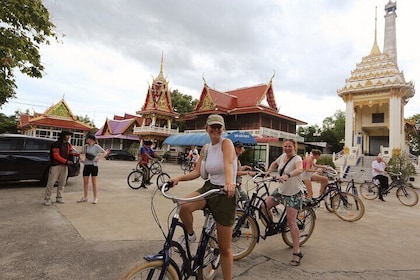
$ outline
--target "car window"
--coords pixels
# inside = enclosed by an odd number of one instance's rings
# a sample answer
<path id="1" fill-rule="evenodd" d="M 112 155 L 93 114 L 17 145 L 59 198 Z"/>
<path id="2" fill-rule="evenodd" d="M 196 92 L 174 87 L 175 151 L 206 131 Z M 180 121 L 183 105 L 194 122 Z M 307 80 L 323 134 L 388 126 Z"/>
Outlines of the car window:
<path id="1" fill-rule="evenodd" d="M 36 139 L 27 139 L 26 141 L 25 150 L 50 150 L 51 143 L 47 141 L 44 141 Z"/>
<path id="2" fill-rule="evenodd" d="M 21 150 L 23 149 L 24 139 L 22 138 L 2 138 L 4 139 L 0 139 L 0 150 Z"/>

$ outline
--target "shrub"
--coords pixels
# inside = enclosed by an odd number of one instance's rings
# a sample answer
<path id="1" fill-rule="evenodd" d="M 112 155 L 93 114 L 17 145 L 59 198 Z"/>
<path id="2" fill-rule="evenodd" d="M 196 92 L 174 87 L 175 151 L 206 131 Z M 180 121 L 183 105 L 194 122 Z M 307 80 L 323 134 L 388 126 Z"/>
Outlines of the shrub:
<path id="1" fill-rule="evenodd" d="M 386 168 L 386 171 L 392 173 L 397 173 L 401 172 L 402 174 L 401 178 L 405 181 L 407 181 L 409 177 L 416 174 L 415 167 L 409 158 L 399 155 L 393 155 L 389 161 Z M 391 176 L 391 180 L 396 178 L 392 174 L 388 174 Z"/>

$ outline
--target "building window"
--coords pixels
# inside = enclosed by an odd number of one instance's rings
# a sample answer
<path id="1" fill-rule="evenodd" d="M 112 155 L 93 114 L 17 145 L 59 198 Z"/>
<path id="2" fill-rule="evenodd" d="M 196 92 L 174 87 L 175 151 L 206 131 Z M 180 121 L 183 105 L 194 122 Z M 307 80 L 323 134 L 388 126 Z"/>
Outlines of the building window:
<path id="1" fill-rule="evenodd" d="M 372 123 L 384 123 L 384 113 L 375 113 L 373 114 L 372 115 Z"/>

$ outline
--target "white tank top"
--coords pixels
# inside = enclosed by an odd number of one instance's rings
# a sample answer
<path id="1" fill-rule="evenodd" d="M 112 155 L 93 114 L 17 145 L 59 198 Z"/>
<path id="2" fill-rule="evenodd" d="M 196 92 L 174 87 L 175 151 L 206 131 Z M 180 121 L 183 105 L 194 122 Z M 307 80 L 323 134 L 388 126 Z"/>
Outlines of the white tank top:
<path id="1" fill-rule="evenodd" d="M 226 181 L 225 182 L 224 163 L 223 158 L 222 145 L 224 138 L 221 138 L 220 142 L 214 145 L 208 145 L 208 152 L 207 157 L 205 161 L 205 169 L 208 174 L 210 178 L 210 182 L 215 185 L 224 186 Z M 236 184 L 237 162 L 235 158 L 232 163 L 233 177 L 234 182 L 231 183 Z"/>

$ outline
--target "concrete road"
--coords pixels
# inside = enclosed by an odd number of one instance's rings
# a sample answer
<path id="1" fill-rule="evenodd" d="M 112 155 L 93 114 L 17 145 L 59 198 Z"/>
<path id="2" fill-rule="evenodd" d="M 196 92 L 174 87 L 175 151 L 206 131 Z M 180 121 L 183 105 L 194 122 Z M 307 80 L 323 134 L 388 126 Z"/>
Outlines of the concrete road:
<path id="1" fill-rule="evenodd" d="M 65 204 L 55 204 L 49 207 L 42 206 L 44 187 L 32 182 L 0 184 L 0 279 L 118 279 L 122 273 L 141 260 L 144 255 L 156 253 L 162 246 L 163 236 L 151 213 L 151 199 L 155 184 L 146 189 L 134 190 L 128 187 L 126 178 L 136 162 L 112 161 L 102 160 L 100 164 L 99 183 L 99 204 L 75 203 L 82 195 L 82 177 L 70 178 L 65 190 Z M 393 193 L 385 198 L 387 202 L 363 200 L 366 208 L 365 216 L 359 221 L 354 223 L 344 222 L 322 208 L 316 209 L 317 217 L 315 230 L 311 238 L 302 248 L 304 255 L 300 267 L 288 266 L 292 252 L 283 242 L 280 234 L 260 241 L 250 256 L 234 263 L 234 279 L 420 279 L 420 206 L 408 207 L 401 205 Z M 175 205 L 157 193 L 154 203 L 162 229 L 166 232 L 168 215 Z M 178 195 L 183 195 L 201 186 L 201 179 L 191 182 L 184 182 L 170 191 Z M 181 171 L 178 165 L 166 164 L 163 169 L 172 176 L 180 175 Z M 202 213 L 195 214 L 195 224 L 199 233 Z"/>

